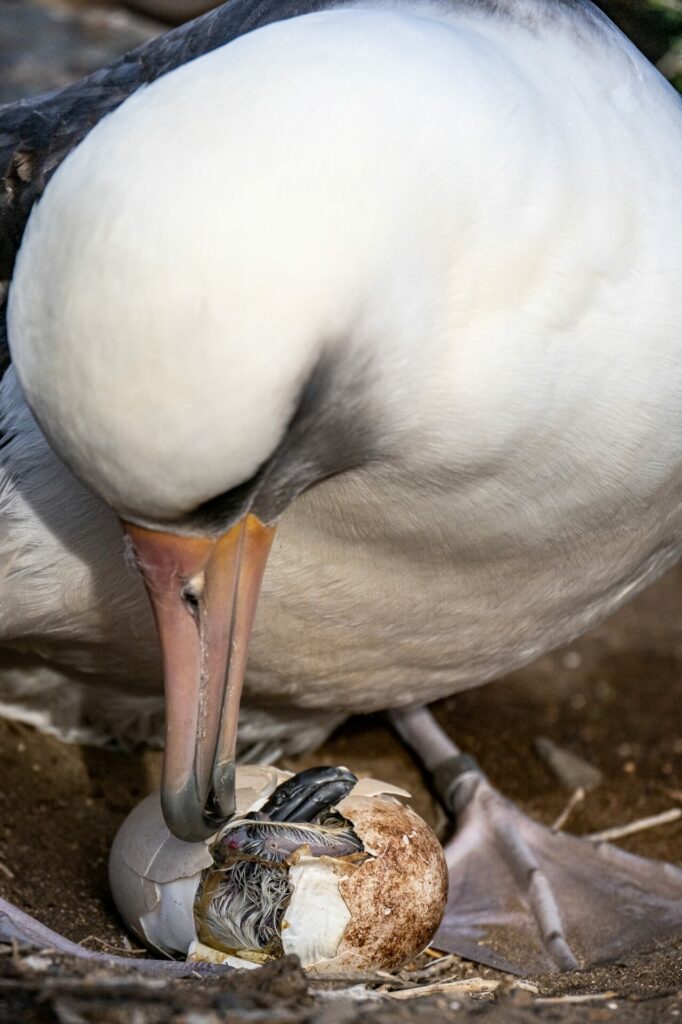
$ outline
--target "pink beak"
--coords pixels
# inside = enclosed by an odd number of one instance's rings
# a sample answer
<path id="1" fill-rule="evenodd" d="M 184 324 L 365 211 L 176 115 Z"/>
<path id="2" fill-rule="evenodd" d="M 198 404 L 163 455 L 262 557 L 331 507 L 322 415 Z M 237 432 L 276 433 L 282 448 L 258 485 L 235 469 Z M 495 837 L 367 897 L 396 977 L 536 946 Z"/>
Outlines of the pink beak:
<path id="1" fill-rule="evenodd" d="M 171 831 L 182 840 L 197 841 L 212 835 L 234 811 L 234 776 L 239 707 L 249 643 L 260 587 L 275 530 L 253 515 L 248 515 L 219 538 L 189 537 L 154 531 L 127 523 L 122 524 L 131 542 L 151 601 L 162 650 L 166 707 L 166 743 L 162 785 L 162 809 Z"/>

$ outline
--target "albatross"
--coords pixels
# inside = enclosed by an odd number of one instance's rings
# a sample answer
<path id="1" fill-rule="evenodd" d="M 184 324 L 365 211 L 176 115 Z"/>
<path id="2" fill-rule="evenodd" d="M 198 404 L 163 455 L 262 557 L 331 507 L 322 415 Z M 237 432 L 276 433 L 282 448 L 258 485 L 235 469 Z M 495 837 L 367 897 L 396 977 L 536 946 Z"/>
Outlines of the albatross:
<path id="1" fill-rule="evenodd" d="M 613 906 L 615 881 L 630 886 L 624 919 L 648 936 L 682 934 L 680 872 L 546 833 L 505 802 L 421 707 L 492 679 L 571 639 L 608 616 L 677 561 L 682 551 L 682 244 L 682 101 L 669 84 L 588 0 L 314 0 L 276 3 L 236 0 L 63 92 L 0 111 L 8 167 L 0 223 L 0 254 L 8 279 L 7 330 L 12 359 L 1 382 L 3 603 L 0 642 L 15 655 L 3 683 L 3 703 L 55 730 L 68 702 L 141 721 L 158 709 L 161 676 L 146 586 L 162 653 L 166 725 L 163 807 L 170 828 L 186 841 L 210 836 L 232 813 L 240 695 L 245 678 L 244 738 L 294 751 L 314 747 L 337 722 L 353 713 L 392 708 L 398 729 L 437 776 L 468 837 L 451 863 L 454 889 L 464 861 L 478 921 L 450 944 L 476 948 L 487 913 L 480 894 L 497 877 L 514 922 L 520 905 L 532 911 L 550 967 L 577 965 L 566 936 L 587 916 L 600 878 Z M 617 908 L 611 938 L 584 959 L 623 950 Z M 477 880 L 466 858 L 485 841 Z M 563 906 L 557 862 L 571 880 Z"/>

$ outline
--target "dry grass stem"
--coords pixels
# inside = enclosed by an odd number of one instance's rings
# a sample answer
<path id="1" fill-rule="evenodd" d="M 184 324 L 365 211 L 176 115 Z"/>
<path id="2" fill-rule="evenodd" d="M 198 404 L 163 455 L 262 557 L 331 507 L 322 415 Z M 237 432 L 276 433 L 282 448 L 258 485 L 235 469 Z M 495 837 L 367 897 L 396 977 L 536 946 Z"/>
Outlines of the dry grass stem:
<path id="1" fill-rule="evenodd" d="M 606 993 L 582 994 L 576 994 L 552 997 L 544 997 L 533 1000 L 537 1004 L 547 1005 L 570 1004 L 578 1005 L 596 1001 L 610 1001 L 616 997 L 616 992 L 604 992 Z"/>
<path id="2" fill-rule="evenodd" d="M 579 787 L 574 790 L 561 813 L 552 825 L 552 831 L 560 831 L 566 824 L 576 806 L 585 799 L 586 791 L 584 787 Z"/>
<path id="3" fill-rule="evenodd" d="M 587 835 L 585 838 L 592 842 L 613 841 L 643 831 L 672 823 L 682 818 L 682 808 L 675 808 L 653 816 L 643 818 L 621 826 L 617 826 Z"/>
<path id="4" fill-rule="evenodd" d="M 0 870 L 9 880 L 13 880 L 16 877 L 14 873 L 4 862 L 0 860 Z"/>
<path id="5" fill-rule="evenodd" d="M 452 981 L 446 981 L 388 993 L 391 999 L 406 1000 L 442 995 L 454 996 L 485 995 L 493 994 L 505 983 L 497 981 L 481 978 L 474 978 Z M 513 982 L 512 990 L 515 989 L 537 994 L 538 988 L 530 983 L 520 981 Z"/>

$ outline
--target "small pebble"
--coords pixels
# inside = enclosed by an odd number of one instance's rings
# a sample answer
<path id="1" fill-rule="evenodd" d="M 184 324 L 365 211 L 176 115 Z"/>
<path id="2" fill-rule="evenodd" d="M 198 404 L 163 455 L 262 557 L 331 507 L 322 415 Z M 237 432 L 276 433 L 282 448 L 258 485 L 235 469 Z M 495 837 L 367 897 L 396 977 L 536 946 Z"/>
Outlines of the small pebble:
<path id="1" fill-rule="evenodd" d="M 534 746 L 538 755 L 553 772 L 562 785 L 572 791 L 582 788 L 587 791 L 597 788 L 603 781 L 602 773 L 595 767 L 578 755 L 558 745 L 546 737 L 537 737 L 534 741 Z"/>

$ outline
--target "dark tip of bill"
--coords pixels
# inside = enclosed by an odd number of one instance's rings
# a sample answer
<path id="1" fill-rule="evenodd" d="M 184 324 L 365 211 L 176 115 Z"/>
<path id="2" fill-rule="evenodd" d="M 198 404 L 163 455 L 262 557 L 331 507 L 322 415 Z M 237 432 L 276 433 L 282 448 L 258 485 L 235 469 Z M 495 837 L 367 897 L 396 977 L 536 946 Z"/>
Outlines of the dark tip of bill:
<path id="1" fill-rule="evenodd" d="M 298 773 L 278 786 L 261 810 L 273 821 L 311 821 L 322 812 L 332 807 L 347 796 L 358 781 L 356 776 L 344 767 L 323 766 L 304 770 Z"/>

